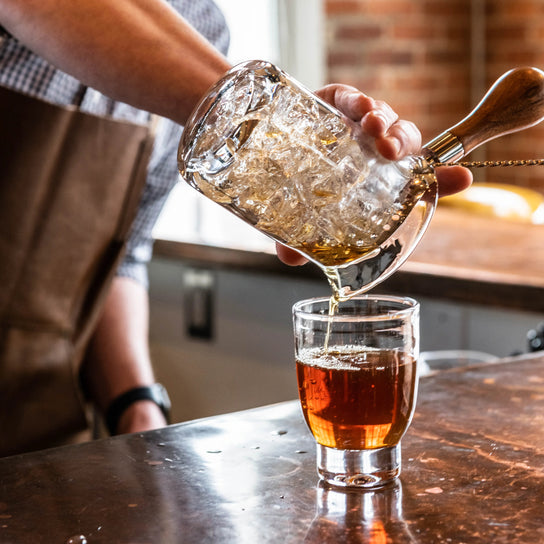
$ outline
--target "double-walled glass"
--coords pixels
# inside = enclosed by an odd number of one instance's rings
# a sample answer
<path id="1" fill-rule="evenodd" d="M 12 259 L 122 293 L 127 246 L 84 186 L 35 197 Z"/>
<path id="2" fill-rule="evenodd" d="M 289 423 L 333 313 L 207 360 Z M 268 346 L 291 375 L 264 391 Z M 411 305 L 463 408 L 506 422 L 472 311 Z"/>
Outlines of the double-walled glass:
<path id="1" fill-rule="evenodd" d="M 419 305 L 415 300 L 408 298 L 368 295 L 341 302 L 335 315 L 329 316 L 329 298 L 310 299 L 296 303 L 293 309 L 297 378 L 301 404 L 305 419 L 317 443 L 317 466 L 320 477 L 332 485 L 347 487 L 374 487 L 383 485 L 395 479 L 401 471 L 401 439 L 410 424 L 415 408 L 418 383 L 417 363 L 419 352 Z"/>

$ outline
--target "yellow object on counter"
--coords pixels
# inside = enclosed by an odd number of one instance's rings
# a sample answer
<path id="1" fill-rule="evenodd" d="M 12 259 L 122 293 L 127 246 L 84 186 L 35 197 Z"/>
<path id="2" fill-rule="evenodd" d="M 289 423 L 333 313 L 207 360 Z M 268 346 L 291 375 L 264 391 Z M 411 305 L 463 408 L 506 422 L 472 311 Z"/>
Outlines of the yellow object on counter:
<path id="1" fill-rule="evenodd" d="M 439 205 L 453 207 L 482 215 L 535 224 L 544 224 L 544 196 L 535 190 L 508 184 L 474 183 L 467 189 L 457 194 L 444 197 L 439 200 Z"/>

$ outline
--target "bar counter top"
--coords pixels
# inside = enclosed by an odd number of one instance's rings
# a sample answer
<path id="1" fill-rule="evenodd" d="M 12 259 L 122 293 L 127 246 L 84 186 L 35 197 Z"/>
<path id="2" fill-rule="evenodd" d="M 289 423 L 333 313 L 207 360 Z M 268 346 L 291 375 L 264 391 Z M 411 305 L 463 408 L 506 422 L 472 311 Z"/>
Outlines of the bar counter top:
<path id="1" fill-rule="evenodd" d="M 482 216 L 455 209 L 439 206 L 428 230 L 413 254 L 401 269 L 380 285 L 380 290 L 417 296 L 437 296 L 451 300 L 527 311 L 544 312 L 544 226 Z M 203 237 L 182 237 L 176 241 L 160 239 L 155 242 L 155 255 L 159 257 L 178 258 L 205 266 L 287 274 L 297 277 L 325 278 L 317 266 L 310 264 L 300 267 L 286 267 L 276 258 L 272 245 L 267 239 L 261 246 L 252 242 L 251 249 L 244 249 L 243 241 L 237 240 L 236 246 Z"/>
<path id="2" fill-rule="evenodd" d="M 544 355 L 526 355 L 490 364 L 441 372 L 421 379 L 415 418 L 402 442 L 403 470 L 399 483 L 373 492 L 343 492 L 320 486 L 315 467 L 315 446 L 295 401 L 170 426 L 160 430 L 116 437 L 0 459 L 0 541 L 4 544 L 46 543 L 79 544 L 262 543 L 488 543 L 539 543 L 544 539 Z"/>

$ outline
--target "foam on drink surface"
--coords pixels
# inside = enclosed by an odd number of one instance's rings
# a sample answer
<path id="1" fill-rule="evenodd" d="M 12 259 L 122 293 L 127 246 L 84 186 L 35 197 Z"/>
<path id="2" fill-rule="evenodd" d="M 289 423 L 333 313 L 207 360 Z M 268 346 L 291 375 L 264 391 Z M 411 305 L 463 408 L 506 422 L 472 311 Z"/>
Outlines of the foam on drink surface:
<path id="1" fill-rule="evenodd" d="M 305 348 L 299 351 L 297 356 L 299 363 L 311 366 L 316 366 L 328 370 L 347 370 L 358 371 L 365 365 L 375 364 L 375 357 L 379 355 L 382 351 L 376 348 L 363 347 L 356 345 L 346 345 L 341 347 L 335 346 L 331 346 L 327 348 Z"/>

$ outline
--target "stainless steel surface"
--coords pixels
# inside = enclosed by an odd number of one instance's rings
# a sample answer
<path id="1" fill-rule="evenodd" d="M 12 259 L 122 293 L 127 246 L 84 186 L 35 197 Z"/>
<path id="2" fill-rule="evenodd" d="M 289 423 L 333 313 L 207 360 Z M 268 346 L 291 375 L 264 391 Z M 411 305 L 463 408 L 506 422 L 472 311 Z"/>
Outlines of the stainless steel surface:
<path id="1" fill-rule="evenodd" d="M 465 151 L 462 142 L 454 135 L 447 130 L 426 144 L 425 148 L 431 159 L 433 166 L 437 163 L 443 163 L 456 161 L 465 155 Z"/>
<path id="2" fill-rule="evenodd" d="M 492 543 L 540 542 L 544 541 L 544 433 L 544 356 L 526 356 L 511 361 L 449 371 L 422 379 L 415 419 L 403 441 L 403 472 L 400 485 L 369 494 L 345 494 L 320 487 L 315 469 L 315 448 L 296 401 L 177 425 L 160 430 L 0 459 L 0 541 L 4 544 L 69 543 L 84 535 L 88 544 L 101 543 L 283 543 L 369 542 L 420 543 Z"/>

